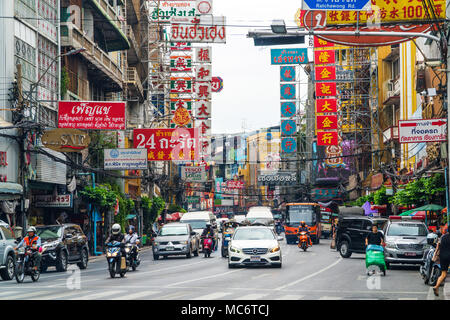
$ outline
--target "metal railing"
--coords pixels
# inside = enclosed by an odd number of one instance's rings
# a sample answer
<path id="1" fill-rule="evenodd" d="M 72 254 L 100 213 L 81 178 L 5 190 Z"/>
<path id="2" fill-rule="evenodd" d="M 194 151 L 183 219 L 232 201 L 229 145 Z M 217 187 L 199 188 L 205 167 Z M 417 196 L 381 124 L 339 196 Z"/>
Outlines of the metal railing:
<path id="1" fill-rule="evenodd" d="M 75 73 L 69 70 L 67 70 L 69 79 L 68 90 L 79 97 L 82 100 L 89 100 L 89 82 L 86 80 L 81 78 Z"/>

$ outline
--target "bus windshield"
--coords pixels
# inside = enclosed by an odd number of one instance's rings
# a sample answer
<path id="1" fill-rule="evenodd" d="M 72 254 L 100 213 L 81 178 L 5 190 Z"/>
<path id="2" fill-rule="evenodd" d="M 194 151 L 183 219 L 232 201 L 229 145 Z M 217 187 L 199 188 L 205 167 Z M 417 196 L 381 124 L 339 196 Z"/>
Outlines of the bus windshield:
<path id="1" fill-rule="evenodd" d="M 288 206 L 287 217 L 287 221 L 285 221 L 291 225 L 299 225 L 300 222 L 303 221 L 309 226 L 311 226 L 315 224 L 316 223 L 315 218 L 314 210 L 313 206 L 305 205 L 295 205 L 291 206 Z"/>

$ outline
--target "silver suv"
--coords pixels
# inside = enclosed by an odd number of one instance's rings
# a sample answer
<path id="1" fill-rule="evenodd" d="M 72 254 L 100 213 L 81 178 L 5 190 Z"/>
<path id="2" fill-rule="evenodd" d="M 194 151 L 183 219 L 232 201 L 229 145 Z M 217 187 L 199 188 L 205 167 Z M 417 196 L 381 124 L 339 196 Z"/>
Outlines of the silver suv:
<path id="1" fill-rule="evenodd" d="M 12 280 L 14 276 L 14 272 L 15 258 L 14 248 L 17 243 L 14 238 L 12 233 L 6 223 L 0 223 L 0 277 L 4 280 Z"/>
<path id="2" fill-rule="evenodd" d="M 424 253 L 429 246 L 426 239 L 428 233 L 426 225 L 422 221 L 406 220 L 389 220 L 384 229 L 385 239 L 386 244 L 385 253 L 386 263 L 389 268 L 390 263 L 409 264 L 421 264 Z"/>

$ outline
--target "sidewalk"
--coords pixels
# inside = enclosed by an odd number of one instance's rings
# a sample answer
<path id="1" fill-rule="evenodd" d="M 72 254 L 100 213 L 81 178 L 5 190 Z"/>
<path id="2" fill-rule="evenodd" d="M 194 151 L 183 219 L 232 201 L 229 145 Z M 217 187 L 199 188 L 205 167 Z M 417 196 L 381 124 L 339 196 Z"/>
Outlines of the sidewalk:
<path id="1" fill-rule="evenodd" d="M 94 262 L 99 260 L 101 259 L 105 259 L 105 254 L 102 254 L 97 256 L 91 255 L 89 256 L 89 260 L 90 262 Z M 140 252 L 144 252 L 152 249 L 152 246 L 144 246 L 146 247 L 140 248 Z"/>
<path id="2" fill-rule="evenodd" d="M 450 281 L 447 276 L 447 278 L 444 284 L 443 291 L 445 300 L 450 300 Z"/>

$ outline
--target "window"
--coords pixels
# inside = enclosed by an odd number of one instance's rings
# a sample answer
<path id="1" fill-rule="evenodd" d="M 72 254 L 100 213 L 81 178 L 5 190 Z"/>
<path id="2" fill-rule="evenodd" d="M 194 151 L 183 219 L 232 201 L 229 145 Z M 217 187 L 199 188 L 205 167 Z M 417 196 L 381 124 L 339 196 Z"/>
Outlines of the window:
<path id="1" fill-rule="evenodd" d="M 418 224 L 396 223 L 392 223 L 389 228 L 387 235 L 390 236 L 427 236 L 428 232 L 424 224 Z"/>
<path id="2" fill-rule="evenodd" d="M 274 240 L 275 238 L 273 233 L 270 229 L 266 228 L 246 228 L 242 229 L 236 230 L 233 240 Z"/>
<path id="3" fill-rule="evenodd" d="M 7 228 L 2 226 L 3 227 L 0 227 L 3 232 L 4 236 L 5 234 L 5 239 L 8 240 L 14 240 L 14 238 L 11 231 Z M 1 237 L 1 232 L 0 234 L 0 239 Z"/>
<path id="4" fill-rule="evenodd" d="M 372 229 L 372 222 L 367 220 L 363 222 L 363 230 L 367 231 L 371 231 Z"/>
<path id="5" fill-rule="evenodd" d="M 350 223 L 349 227 L 348 228 L 356 229 L 361 230 L 362 228 L 362 221 L 360 220 L 352 220 Z"/>
<path id="6" fill-rule="evenodd" d="M 43 241 L 50 240 L 54 240 L 58 239 L 61 235 L 62 231 L 62 227 L 58 226 L 49 226 L 45 227 L 37 227 L 37 234 L 41 239 Z"/>
<path id="7" fill-rule="evenodd" d="M 159 233 L 159 236 L 170 236 L 187 235 L 187 228 L 184 226 L 166 226 L 162 228 Z"/>

